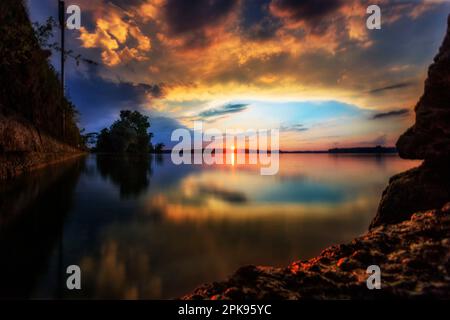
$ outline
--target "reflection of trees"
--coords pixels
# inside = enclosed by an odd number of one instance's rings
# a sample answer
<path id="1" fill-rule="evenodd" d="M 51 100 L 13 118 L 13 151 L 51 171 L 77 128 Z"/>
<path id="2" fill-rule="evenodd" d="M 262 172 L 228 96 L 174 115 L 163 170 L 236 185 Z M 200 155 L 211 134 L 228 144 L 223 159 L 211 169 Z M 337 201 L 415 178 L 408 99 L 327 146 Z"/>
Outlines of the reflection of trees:
<path id="1" fill-rule="evenodd" d="M 162 166 L 164 162 L 163 155 L 161 153 L 158 153 L 154 154 L 156 162 L 157 165 Z"/>
<path id="2" fill-rule="evenodd" d="M 146 155 L 97 155 L 97 167 L 102 177 L 109 179 L 120 188 L 120 194 L 122 198 L 126 198 L 138 195 L 149 187 L 152 170 L 150 156 Z"/>
<path id="3" fill-rule="evenodd" d="M 81 173 L 84 169 L 84 159 L 73 159 L 20 177 L 7 184 L 0 184 L 0 298 L 29 298 L 39 278 L 46 269 L 46 265 L 55 248 L 59 248 L 63 224 L 67 213 L 71 209 L 74 191 Z"/>

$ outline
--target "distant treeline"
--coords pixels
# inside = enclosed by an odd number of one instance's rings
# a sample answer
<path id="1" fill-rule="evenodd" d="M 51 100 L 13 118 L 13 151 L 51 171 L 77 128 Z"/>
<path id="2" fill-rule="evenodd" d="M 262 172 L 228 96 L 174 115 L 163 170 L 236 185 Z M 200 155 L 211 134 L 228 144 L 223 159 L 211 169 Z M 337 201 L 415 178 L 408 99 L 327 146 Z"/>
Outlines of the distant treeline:
<path id="1" fill-rule="evenodd" d="M 41 49 L 23 2 L 18 0 L 0 0 L 0 113 L 6 116 L 18 116 L 26 119 L 38 129 L 43 131 L 59 140 L 76 147 L 81 147 L 84 142 L 77 125 L 77 112 L 73 104 L 69 100 L 64 99 L 57 73 L 48 61 L 51 51 Z"/>
<path id="2" fill-rule="evenodd" d="M 389 153 L 397 153 L 397 149 L 394 147 L 387 147 L 378 146 L 374 147 L 365 147 L 345 148 L 337 148 L 329 149 L 328 152 L 331 153 L 372 153 L 376 154 Z"/>
<path id="3" fill-rule="evenodd" d="M 356 153 L 380 154 L 397 153 L 397 149 L 394 147 L 387 147 L 378 146 L 374 147 L 362 147 L 340 148 L 335 148 L 327 150 L 307 151 L 284 151 L 280 150 L 280 153 L 311 153 L 315 154 L 320 153 Z"/>

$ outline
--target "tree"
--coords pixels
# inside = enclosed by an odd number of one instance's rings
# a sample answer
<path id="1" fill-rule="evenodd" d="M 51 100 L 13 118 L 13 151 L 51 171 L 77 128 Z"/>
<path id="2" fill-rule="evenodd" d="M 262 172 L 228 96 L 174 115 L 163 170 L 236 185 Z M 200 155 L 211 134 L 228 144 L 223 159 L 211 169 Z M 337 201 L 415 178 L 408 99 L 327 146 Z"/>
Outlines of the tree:
<path id="1" fill-rule="evenodd" d="M 114 122 L 109 129 L 103 129 L 98 136 L 96 149 L 100 152 L 129 153 L 148 153 L 150 150 L 149 145 L 150 147 L 151 134 L 147 132 L 150 125 L 148 117 L 143 115 L 137 111 L 124 110 L 120 112 L 120 119 Z"/>
<path id="2" fill-rule="evenodd" d="M 48 50 L 51 54 L 51 50 L 59 52 L 63 51 L 61 44 L 55 41 L 51 42 L 55 39 L 54 33 L 54 29 L 58 28 L 58 24 L 53 17 L 49 17 L 44 23 L 34 22 L 33 25 L 35 35 L 40 47 L 44 50 Z M 78 67 L 82 63 L 90 65 L 99 65 L 96 61 L 83 57 L 80 53 L 76 53 L 72 50 L 64 50 L 64 55 L 65 59 L 72 58 L 75 62 Z"/>
<path id="3" fill-rule="evenodd" d="M 157 153 L 162 153 L 163 151 L 165 146 L 164 143 L 158 143 L 155 145 L 154 152 Z"/>
<path id="4" fill-rule="evenodd" d="M 109 130 L 106 128 L 105 128 L 101 130 L 97 137 L 96 148 L 97 151 L 102 151 L 104 152 L 109 151 L 111 150 L 110 135 Z"/>

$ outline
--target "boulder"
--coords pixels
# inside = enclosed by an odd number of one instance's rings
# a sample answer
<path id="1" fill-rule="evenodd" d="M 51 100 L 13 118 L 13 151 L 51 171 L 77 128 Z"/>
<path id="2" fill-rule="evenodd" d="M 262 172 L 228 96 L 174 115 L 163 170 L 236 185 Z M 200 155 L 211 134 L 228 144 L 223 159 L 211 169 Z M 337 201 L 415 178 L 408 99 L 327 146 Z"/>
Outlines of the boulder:
<path id="1" fill-rule="evenodd" d="M 413 213 L 440 207 L 450 200 L 450 166 L 445 162 L 427 160 L 421 166 L 396 175 L 391 178 L 388 186 L 384 191 L 379 205 L 377 214 L 371 223 L 370 229 L 385 224 L 394 224 L 408 219 Z"/>

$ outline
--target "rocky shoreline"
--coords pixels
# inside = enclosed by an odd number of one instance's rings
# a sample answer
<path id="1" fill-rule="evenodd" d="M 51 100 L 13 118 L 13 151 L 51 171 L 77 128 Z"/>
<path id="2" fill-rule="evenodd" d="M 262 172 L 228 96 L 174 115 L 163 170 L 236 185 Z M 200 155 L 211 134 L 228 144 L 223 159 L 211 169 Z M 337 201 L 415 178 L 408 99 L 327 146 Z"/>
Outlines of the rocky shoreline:
<path id="1" fill-rule="evenodd" d="M 256 266 L 242 267 L 226 281 L 203 285 L 182 298 L 185 299 L 295 299 L 349 299 L 402 298 L 433 298 L 450 299 L 450 202 L 444 208 L 415 214 L 407 221 L 397 224 L 377 227 L 349 243 L 330 247 L 324 250 L 319 256 L 309 260 L 295 262 L 285 268 L 276 268 Z M 380 290 L 368 290 L 366 282 L 368 275 L 366 271 L 369 265 L 378 265 L 382 272 L 381 281 L 382 285 Z"/>
<path id="2" fill-rule="evenodd" d="M 5 117 L 0 114 L 0 180 L 8 179 L 24 173 L 52 164 L 86 154 L 84 152 L 61 142 L 46 134 L 41 132 L 34 126 L 27 121 L 18 117 Z"/>
<path id="3" fill-rule="evenodd" d="M 10 0 L 1 0 L 0 5 L 0 141 L 0 181 L 57 162 L 78 156 L 83 154 L 81 135 L 76 123 L 76 110 L 72 103 L 64 97 L 59 78 L 55 70 L 49 63 L 51 51 L 42 49 L 37 36 L 30 21 L 24 1 Z"/>
<path id="4" fill-rule="evenodd" d="M 242 267 L 227 280 L 203 285 L 181 299 L 365 299 L 388 298 L 429 298 L 450 299 L 450 96 L 450 15 L 447 32 L 443 43 L 428 72 L 424 93 L 415 108 L 416 116 L 416 123 L 400 137 L 397 143 L 399 154 L 402 158 L 424 160 L 421 166 L 399 174 L 391 178 L 384 192 L 376 215 L 369 228 L 368 232 L 349 243 L 326 248 L 318 257 L 308 260 L 295 262 L 286 268 L 251 266 Z M 370 265 L 378 265 L 381 271 L 381 290 L 369 290 L 366 282 L 369 275 L 366 271 Z"/>

